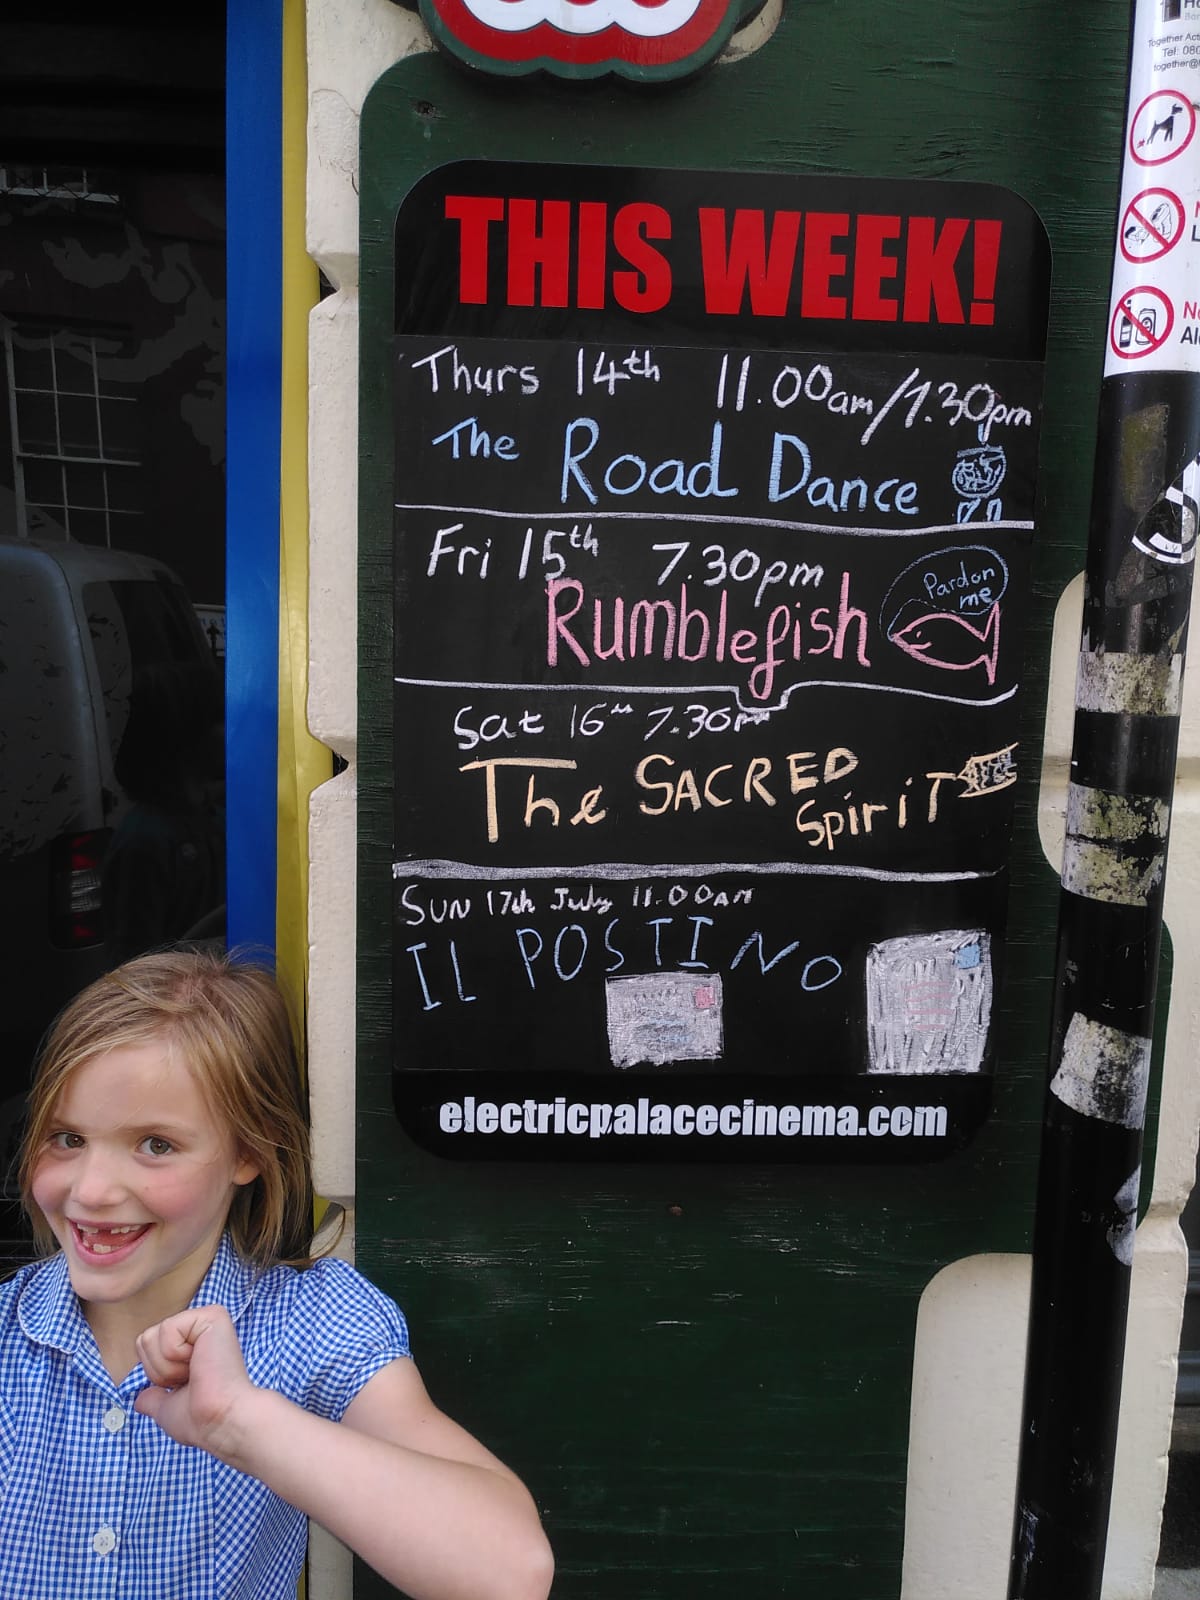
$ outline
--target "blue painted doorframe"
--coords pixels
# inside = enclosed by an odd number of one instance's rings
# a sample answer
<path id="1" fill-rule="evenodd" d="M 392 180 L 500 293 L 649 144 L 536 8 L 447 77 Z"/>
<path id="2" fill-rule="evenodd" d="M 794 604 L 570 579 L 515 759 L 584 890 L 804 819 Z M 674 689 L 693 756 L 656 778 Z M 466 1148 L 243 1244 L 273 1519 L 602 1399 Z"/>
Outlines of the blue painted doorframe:
<path id="1" fill-rule="evenodd" d="M 280 494 L 280 395 L 282 344 L 282 0 L 228 0 L 227 35 L 227 524 L 227 672 L 226 701 L 228 932 L 230 946 L 274 947 L 277 855 L 278 643 Z"/>

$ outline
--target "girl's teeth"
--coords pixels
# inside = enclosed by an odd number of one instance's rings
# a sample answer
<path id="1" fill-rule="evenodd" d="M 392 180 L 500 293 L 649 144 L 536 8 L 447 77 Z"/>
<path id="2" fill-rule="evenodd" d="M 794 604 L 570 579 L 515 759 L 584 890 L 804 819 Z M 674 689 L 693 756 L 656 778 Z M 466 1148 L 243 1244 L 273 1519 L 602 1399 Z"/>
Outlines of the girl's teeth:
<path id="1" fill-rule="evenodd" d="M 122 1240 L 128 1236 L 139 1234 L 144 1231 L 145 1225 L 129 1225 L 107 1228 L 75 1224 L 76 1229 L 84 1246 L 89 1253 L 100 1254 L 112 1253 L 121 1247 L 120 1243 L 103 1242 L 98 1235 L 104 1234 L 109 1241 L 115 1239 Z"/>

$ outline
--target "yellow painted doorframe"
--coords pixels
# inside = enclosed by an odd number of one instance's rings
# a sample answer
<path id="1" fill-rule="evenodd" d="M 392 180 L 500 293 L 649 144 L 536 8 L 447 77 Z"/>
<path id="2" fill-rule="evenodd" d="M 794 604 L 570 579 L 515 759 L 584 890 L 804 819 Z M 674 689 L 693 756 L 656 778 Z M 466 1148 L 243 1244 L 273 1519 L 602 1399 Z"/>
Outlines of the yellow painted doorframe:
<path id="1" fill-rule="evenodd" d="M 299 997 L 307 994 L 308 802 L 312 790 L 331 775 L 331 752 L 309 734 L 306 715 L 308 679 L 308 506 L 307 463 L 308 317 L 319 298 L 318 270 L 305 249 L 306 142 L 307 88 L 304 0 L 283 0 L 282 119 L 282 369 L 281 378 L 278 794 L 276 952 L 279 973 Z"/>

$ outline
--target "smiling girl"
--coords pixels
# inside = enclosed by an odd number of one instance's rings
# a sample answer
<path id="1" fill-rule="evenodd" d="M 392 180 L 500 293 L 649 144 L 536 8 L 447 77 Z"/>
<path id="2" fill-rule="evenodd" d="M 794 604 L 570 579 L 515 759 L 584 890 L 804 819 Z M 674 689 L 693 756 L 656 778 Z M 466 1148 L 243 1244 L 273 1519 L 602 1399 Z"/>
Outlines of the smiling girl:
<path id="1" fill-rule="evenodd" d="M 396 1306 L 341 1260 L 308 1258 L 311 1205 L 307 1126 L 287 1009 L 269 973 L 216 956 L 192 952 L 145 956 L 105 976 L 72 1001 L 51 1032 L 35 1079 L 21 1169 L 22 1189 L 40 1246 L 57 1252 L 0 1286 L 0 1594 L 38 1600 L 106 1594 L 125 1600 L 265 1600 L 294 1595 L 311 1515 L 414 1600 L 545 1600 L 553 1563 L 530 1496 L 506 1466 L 431 1403 L 409 1354 L 406 1323 Z"/>

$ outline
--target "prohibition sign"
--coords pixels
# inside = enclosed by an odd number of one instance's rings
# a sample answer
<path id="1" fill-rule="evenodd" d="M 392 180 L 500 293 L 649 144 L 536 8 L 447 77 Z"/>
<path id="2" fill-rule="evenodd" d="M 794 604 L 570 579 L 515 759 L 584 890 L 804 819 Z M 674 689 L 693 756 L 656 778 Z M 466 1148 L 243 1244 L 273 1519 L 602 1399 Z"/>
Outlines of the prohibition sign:
<path id="1" fill-rule="evenodd" d="M 1110 346 L 1119 359 L 1134 360 L 1149 356 L 1162 347 L 1173 327 L 1174 315 L 1172 304 L 1163 292 L 1152 286 L 1142 285 L 1126 291 L 1119 300 L 1114 312 L 1110 329 Z"/>
<path id="2" fill-rule="evenodd" d="M 1176 194 L 1166 188 L 1148 188 L 1133 198 L 1126 207 L 1120 226 L 1120 248 L 1125 259 L 1133 263 L 1151 262 L 1163 256 L 1175 246 L 1183 236 L 1186 215 L 1183 203 Z"/>
<path id="3" fill-rule="evenodd" d="M 1129 152 L 1133 160 L 1143 166 L 1157 166 L 1178 157 L 1191 142 L 1196 130 L 1196 113 L 1186 92 L 1160 90 L 1153 92 L 1142 101 L 1132 119 L 1129 134 Z"/>

